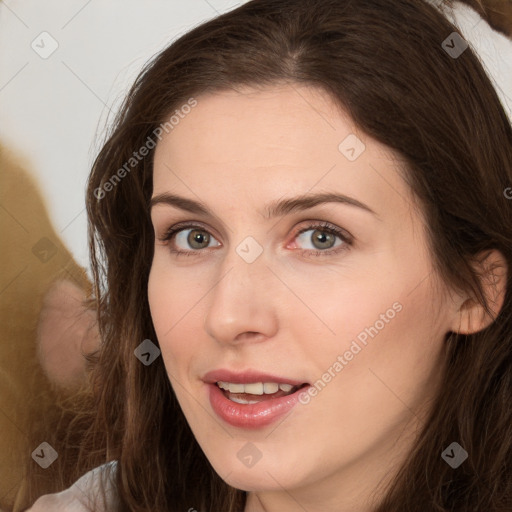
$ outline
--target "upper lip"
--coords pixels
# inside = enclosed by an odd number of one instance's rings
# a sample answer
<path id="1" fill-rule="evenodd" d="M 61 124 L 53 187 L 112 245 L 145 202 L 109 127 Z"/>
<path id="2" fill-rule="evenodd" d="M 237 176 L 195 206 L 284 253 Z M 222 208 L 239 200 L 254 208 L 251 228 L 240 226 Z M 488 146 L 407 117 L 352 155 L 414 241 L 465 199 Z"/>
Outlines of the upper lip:
<path id="1" fill-rule="evenodd" d="M 202 380 L 207 383 L 215 383 L 221 381 L 231 383 L 238 383 L 243 384 L 260 382 L 265 383 L 289 384 L 293 386 L 299 386 L 307 382 L 303 380 L 302 381 L 274 375 L 250 369 L 242 372 L 237 372 L 226 369 L 218 369 L 208 372 L 203 376 Z"/>

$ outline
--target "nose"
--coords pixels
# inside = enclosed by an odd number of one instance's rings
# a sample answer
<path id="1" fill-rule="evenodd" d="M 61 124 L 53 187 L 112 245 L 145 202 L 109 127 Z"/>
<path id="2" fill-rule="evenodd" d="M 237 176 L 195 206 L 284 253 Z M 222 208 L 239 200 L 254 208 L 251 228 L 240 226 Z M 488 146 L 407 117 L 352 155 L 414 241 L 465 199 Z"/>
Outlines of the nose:
<path id="1" fill-rule="evenodd" d="M 204 327 L 209 336 L 219 343 L 230 345 L 235 345 L 244 342 L 260 342 L 274 336 L 278 328 L 278 321 L 276 308 L 275 279 L 267 264 L 264 252 L 257 260 L 250 263 L 243 260 L 235 250 L 231 249 L 224 259 L 220 268 L 219 277 L 210 294 L 208 310 L 206 314 Z"/>

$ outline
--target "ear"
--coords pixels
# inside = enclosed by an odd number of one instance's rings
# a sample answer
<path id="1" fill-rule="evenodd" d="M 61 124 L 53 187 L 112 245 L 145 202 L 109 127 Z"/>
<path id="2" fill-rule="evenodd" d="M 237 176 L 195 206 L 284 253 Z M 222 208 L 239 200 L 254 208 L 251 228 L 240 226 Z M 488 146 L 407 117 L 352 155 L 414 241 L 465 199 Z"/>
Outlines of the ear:
<path id="1" fill-rule="evenodd" d="M 488 315 L 484 308 L 475 299 L 465 297 L 458 309 L 457 314 L 452 326 L 452 331 L 458 333 L 468 335 L 481 331 L 490 325 L 497 317 L 503 305 L 506 291 L 508 268 L 506 260 L 502 253 L 497 250 L 492 250 L 480 253 L 477 262 L 474 266 L 479 273 L 484 294 L 488 303 L 489 308 L 492 313 L 492 317 Z"/>

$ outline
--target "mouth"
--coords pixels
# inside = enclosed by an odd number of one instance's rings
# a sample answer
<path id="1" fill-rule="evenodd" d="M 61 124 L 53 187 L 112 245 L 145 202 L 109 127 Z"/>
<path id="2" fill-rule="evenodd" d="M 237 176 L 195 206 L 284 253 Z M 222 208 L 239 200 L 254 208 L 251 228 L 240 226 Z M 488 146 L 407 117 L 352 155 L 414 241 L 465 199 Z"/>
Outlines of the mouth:
<path id="1" fill-rule="evenodd" d="M 245 429 L 255 429 L 264 427 L 276 421 L 292 410 L 299 402 L 299 396 L 304 388 L 311 386 L 302 380 L 295 380 L 251 369 L 241 372 L 225 369 L 219 369 L 208 372 L 202 379 L 205 384 L 206 393 L 213 411 L 221 420 L 233 426 Z"/>
<path id="2" fill-rule="evenodd" d="M 219 418 L 229 425 L 244 429 L 258 429 L 270 425 L 291 412 L 294 407 L 299 403 L 299 396 L 304 388 L 310 387 L 309 383 L 284 378 L 250 370 L 243 373 L 238 373 L 227 370 L 217 370 L 209 373 L 203 377 L 206 393 L 213 411 Z"/>
<path id="3" fill-rule="evenodd" d="M 277 399 L 291 395 L 309 385 L 306 383 L 299 385 L 293 385 L 288 383 L 266 382 L 240 383 L 234 383 L 223 381 L 218 381 L 215 384 L 221 391 L 226 398 L 231 401 L 238 404 L 245 405 L 257 404 L 266 401 Z"/>

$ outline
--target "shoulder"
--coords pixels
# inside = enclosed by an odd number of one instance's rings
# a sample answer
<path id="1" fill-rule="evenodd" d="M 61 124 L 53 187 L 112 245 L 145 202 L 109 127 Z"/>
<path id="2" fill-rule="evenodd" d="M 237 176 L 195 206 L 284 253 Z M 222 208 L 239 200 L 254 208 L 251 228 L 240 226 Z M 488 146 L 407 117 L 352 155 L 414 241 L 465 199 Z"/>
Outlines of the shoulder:
<path id="1" fill-rule="evenodd" d="M 116 496 L 114 479 L 117 466 L 117 461 L 113 461 L 93 469 L 84 475 L 79 479 L 70 487 L 62 492 L 42 496 L 25 512 L 101 512 L 110 510 L 116 501 Z M 102 494 L 102 488 L 105 488 L 105 495 Z"/>

